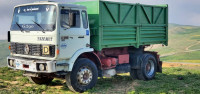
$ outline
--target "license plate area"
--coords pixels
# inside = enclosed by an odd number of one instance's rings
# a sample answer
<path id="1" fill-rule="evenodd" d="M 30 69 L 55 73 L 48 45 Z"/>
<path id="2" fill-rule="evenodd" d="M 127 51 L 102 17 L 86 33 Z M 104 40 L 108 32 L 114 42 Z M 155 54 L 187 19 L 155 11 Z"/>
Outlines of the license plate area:
<path id="1" fill-rule="evenodd" d="M 23 68 L 27 68 L 28 70 L 29 66 L 30 65 L 25 64 L 23 64 Z"/>
<path id="2" fill-rule="evenodd" d="M 30 68 L 30 64 L 33 62 L 22 60 L 17 60 L 15 61 L 16 65 L 16 69 L 29 69 Z"/>
<path id="3" fill-rule="evenodd" d="M 8 61 L 10 59 L 14 60 L 12 61 L 13 63 L 12 62 L 13 67 L 12 68 L 10 64 L 9 67 L 14 69 L 26 71 L 34 72 L 38 72 L 37 67 L 38 63 L 43 63 L 47 61 L 32 60 L 24 59 L 13 58 L 9 58 Z"/>

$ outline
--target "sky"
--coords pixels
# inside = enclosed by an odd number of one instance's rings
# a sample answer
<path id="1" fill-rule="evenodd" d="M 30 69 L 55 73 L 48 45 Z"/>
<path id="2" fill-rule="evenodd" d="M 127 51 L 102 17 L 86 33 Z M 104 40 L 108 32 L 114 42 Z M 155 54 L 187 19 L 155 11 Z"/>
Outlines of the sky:
<path id="1" fill-rule="evenodd" d="M 125 2 L 126 3 L 137 3 L 153 5 L 160 4 L 168 4 L 169 6 L 169 23 L 174 23 L 184 25 L 191 25 L 200 26 L 200 0 L 103 0 L 106 1 Z M 0 40 L 8 38 L 7 37 L 7 32 L 8 30 L 9 32 L 12 19 L 13 11 L 13 7 L 17 5 L 27 3 L 31 3 L 37 1 L 44 1 L 42 0 L 0 0 Z M 79 1 L 86 1 L 86 0 L 49 0 L 51 1 L 55 1 L 65 3 L 67 3 Z M 92 0 L 88 0 L 87 1 L 91 1 Z"/>

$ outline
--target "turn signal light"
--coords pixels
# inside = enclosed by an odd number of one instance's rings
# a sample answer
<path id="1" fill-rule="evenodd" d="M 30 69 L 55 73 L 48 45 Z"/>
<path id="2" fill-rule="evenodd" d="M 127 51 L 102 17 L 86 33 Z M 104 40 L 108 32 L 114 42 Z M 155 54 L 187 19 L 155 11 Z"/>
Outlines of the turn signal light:
<path id="1" fill-rule="evenodd" d="M 11 46 L 9 45 L 8 49 L 11 50 Z"/>
<path id="2" fill-rule="evenodd" d="M 56 52 L 58 56 L 59 54 L 59 49 L 57 49 L 57 51 Z"/>

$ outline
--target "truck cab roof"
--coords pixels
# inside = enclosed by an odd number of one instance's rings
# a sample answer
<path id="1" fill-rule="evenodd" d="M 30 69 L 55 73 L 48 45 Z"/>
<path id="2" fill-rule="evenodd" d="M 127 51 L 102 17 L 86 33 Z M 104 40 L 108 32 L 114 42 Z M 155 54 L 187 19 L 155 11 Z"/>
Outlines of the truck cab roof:
<path id="1" fill-rule="evenodd" d="M 81 5 L 71 4 L 67 3 L 63 3 L 51 1 L 38 1 L 40 2 L 35 2 L 31 3 L 23 4 L 15 6 L 16 7 L 23 6 L 32 5 L 36 5 L 49 4 L 61 6 L 66 6 L 72 8 L 86 9 L 86 7 Z"/>

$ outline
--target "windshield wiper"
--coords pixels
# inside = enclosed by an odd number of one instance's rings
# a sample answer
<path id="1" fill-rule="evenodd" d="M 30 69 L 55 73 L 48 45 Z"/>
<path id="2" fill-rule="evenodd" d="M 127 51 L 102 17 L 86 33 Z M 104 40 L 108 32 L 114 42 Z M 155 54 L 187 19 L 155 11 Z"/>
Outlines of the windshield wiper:
<path id="1" fill-rule="evenodd" d="M 43 33 L 45 33 L 45 31 L 43 27 L 39 24 L 36 22 L 32 20 L 37 26 L 41 28 Z"/>
<path id="2" fill-rule="evenodd" d="M 21 31 L 22 32 L 25 30 L 16 22 L 17 25 Z"/>

